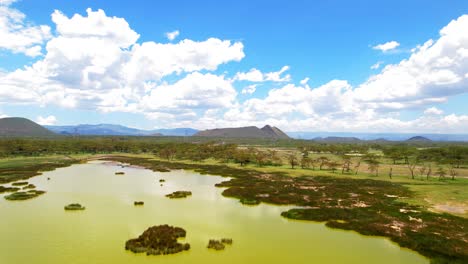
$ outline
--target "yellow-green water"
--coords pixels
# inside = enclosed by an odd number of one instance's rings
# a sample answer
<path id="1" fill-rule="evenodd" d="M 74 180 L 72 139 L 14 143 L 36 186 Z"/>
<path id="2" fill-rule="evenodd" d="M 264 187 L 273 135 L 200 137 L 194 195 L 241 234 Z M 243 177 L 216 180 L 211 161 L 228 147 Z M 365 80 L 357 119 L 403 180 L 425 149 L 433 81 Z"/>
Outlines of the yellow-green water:
<path id="1" fill-rule="evenodd" d="M 122 168 L 116 164 L 93 162 L 56 170 L 28 180 L 48 193 L 32 200 L 11 202 L 0 198 L 0 264 L 45 263 L 49 264 L 132 263 L 329 263 L 429 263 L 426 259 L 414 252 L 399 247 L 387 239 L 362 236 L 354 232 L 332 230 L 319 223 L 286 220 L 279 214 L 288 208 L 263 204 L 253 207 L 243 206 L 237 200 L 226 198 L 221 195 L 222 190 L 213 186 L 227 178 L 201 175 L 187 171 L 174 171 L 166 173 L 157 173 L 143 169 L 126 167 Z M 182 227 L 188 231 L 186 241 L 192 245 L 189 251 L 173 255 L 159 256 L 149 256 L 124 251 L 125 240 L 136 237 L 148 227 L 160 224 L 168 224 Z M 232 238 L 235 243 L 224 251 L 216 252 L 206 248 L 209 238 Z M 194 194 L 186 199 L 172 200 L 163 196 L 177 190 L 189 190 Z M 78 202 L 87 207 L 85 211 L 65 212 L 63 205 Z M 132 204 L 137 200 L 145 201 L 145 206 L 136 207 Z M 162 188 L 158 180 L 162 178 L 167 179 Z M 113 175 L 117 171 L 124 171 L 126 175 Z"/>

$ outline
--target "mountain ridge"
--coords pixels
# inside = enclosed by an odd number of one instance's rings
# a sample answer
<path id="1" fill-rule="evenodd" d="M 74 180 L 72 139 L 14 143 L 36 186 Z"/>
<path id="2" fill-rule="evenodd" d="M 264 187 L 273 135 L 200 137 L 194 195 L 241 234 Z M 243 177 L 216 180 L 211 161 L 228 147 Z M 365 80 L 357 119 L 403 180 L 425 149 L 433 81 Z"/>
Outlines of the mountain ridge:
<path id="1" fill-rule="evenodd" d="M 289 136 L 278 128 L 267 125 L 261 128 L 261 129 L 255 126 L 251 126 L 230 128 L 222 128 L 210 129 L 198 132 L 193 136 L 204 137 L 211 137 L 224 138 L 222 137 L 231 138 L 262 138 L 285 139 L 289 139 Z"/>
<path id="2" fill-rule="evenodd" d="M 28 119 L 20 117 L 8 117 L 6 118 L 0 118 L 0 137 L 51 137 L 58 135 L 40 125 Z"/>

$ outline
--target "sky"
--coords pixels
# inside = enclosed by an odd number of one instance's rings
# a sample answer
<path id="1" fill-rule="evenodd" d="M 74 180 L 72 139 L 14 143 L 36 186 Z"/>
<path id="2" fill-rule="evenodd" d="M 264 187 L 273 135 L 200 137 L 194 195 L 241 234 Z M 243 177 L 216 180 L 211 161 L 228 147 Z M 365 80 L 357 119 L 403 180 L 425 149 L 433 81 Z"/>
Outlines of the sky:
<path id="1" fill-rule="evenodd" d="M 250 0 L 228 1 L 131 1 L 74 1 L 0 0 L 0 117 L 26 117 L 43 125 L 118 124 L 143 129 L 187 127 L 202 129 L 270 124 L 287 131 L 450 133 L 467 134 L 468 128 L 468 0 L 438 1 L 434 0 L 354 1 L 337 0 L 299 1 Z"/>

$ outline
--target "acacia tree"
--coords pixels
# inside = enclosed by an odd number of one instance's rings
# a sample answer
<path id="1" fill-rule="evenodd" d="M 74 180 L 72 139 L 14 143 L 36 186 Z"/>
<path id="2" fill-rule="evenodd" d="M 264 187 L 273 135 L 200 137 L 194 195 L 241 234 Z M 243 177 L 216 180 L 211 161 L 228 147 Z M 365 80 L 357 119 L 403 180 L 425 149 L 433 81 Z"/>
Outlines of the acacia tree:
<path id="1" fill-rule="evenodd" d="M 351 158 L 348 156 L 344 156 L 343 159 L 342 169 L 342 173 L 343 175 L 345 171 L 348 172 L 350 171 L 350 168 L 352 164 Z"/>
<path id="2" fill-rule="evenodd" d="M 456 165 L 454 164 L 450 164 L 449 170 L 449 174 L 450 174 L 452 180 L 455 180 L 455 176 L 457 175 L 457 170 L 456 172 L 455 167 Z"/>
<path id="3" fill-rule="evenodd" d="M 407 158 L 406 159 L 406 165 L 409 170 L 411 174 L 411 178 L 414 179 L 414 175 L 415 169 L 418 163 L 418 159 L 416 158 L 411 158 L 413 159 Z"/>
<path id="4" fill-rule="evenodd" d="M 369 167 L 369 170 L 371 173 L 375 173 L 376 176 L 378 176 L 378 171 L 380 163 L 378 160 L 376 155 L 374 154 L 367 154 L 365 158 L 365 160 Z"/>
<path id="5" fill-rule="evenodd" d="M 309 157 L 303 156 L 302 157 L 300 163 L 302 169 L 309 168 L 310 168 L 311 160 Z"/>
<path id="6" fill-rule="evenodd" d="M 438 176 L 439 174 L 439 180 L 443 180 L 445 178 L 446 174 L 446 172 L 444 168 L 442 167 L 438 167 L 438 169 L 436 173 Z"/>
<path id="7" fill-rule="evenodd" d="M 323 156 L 322 156 L 318 158 L 319 164 L 319 170 L 322 170 L 323 166 L 325 166 L 329 161 L 329 159 L 327 157 Z"/>
<path id="8" fill-rule="evenodd" d="M 327 164 L 328 168 L 332 170 L 333 173 L 335 173 L 337 169 L 340 165 L 338 162 L 334 161 L 329 161 Z"/>
<path id="9" fill-rule="evenodd" d="M 295 153 L 289 153 L 287 159 L 288 157 L 288 161 L 291 166 L 292 169 L 294 169 L 294 167 L 298 165 L 298 159 Z"/>
<path id="10" fill-rule="evenodd" d="M 361 159 L 359 159 L 356 163 L 354 167 L 354 170 L 356 176 L 358 172 L 361 165 Z"/>
<path id="11" fill-rule="evenodd" d="M 429 162 L 428 168 L 426 172 L 426 180 L 429 180 L 429 178 L 432 172 L 432 166 Z"/>

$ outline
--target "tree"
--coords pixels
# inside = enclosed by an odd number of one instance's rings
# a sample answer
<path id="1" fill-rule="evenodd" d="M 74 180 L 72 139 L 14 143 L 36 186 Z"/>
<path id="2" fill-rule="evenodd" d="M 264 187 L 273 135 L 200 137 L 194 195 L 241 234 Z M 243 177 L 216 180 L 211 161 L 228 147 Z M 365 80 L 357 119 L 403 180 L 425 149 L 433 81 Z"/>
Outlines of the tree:
<path id="1" fill-rule="evenodd" d="M 350 171 L 350 168 L 352 164 L 351 157 L 347 156 L 344 156 L 343 159 L 342 169 L 342 173 L 343 175 L 345 171 L 348 172 Z"/>
<path id="2" fill-rule="evenodd" d="M 379 164 L 380 163 L 376 160 L 369 160 L 368 162 L 369 166 L 369 170 L 371 173 L 375 173 L 375 176 L 378 176 Z"/>
<path id="3" fill-rule="evenodd" d="M 319 169 L 322 170 L 323 166 L 324 166 L 328 163 L 329 159 L 327 157 L 323 156 L 322 156 L 318 158 L 319 164 Z"/>
<path id="4" fill-rule="evenodd" d="M 450 175 L 452 180 L 455 180 L 455 176 L 457 175 L 457 171 L 455 169 L 456 165 L 455 164 L 451 164 L 449 168 L 449 173 Z"/>
<path id="5" fill-rule="evenodd" d="M 414 179 L 414 173 L 417 163 L 418 165 L 418 160 L 417 158 L 409 159 L 407 157 L 406 162 L 407 168 L 408 168 L 411 174 L 411 178 Z"/>
<path id="6" fill-rule="evenodd" d="M 250 153 L 246 150 L 242 149 L 238 149 L 234 155 L 234 159 L 236 163 L 240 163 L 241 166 L 243 166 L 247 164 L 251 161 L 251 157 Z"/>
<path id="7" fill-rule="evenodd" d="M 365 157 L 365 161 L 368 165 L 369 166 L 369 170 L 371 173 L 375 173 L 376 176 L 378 176 L 378 171 L 380 163 L 378 160 L 376 155 L 374 154 L 367 154 Z"/>
<path id="8" fill-rule="evenodd" d="M 333 173 L 335 173 L 337 169 L 340 165 L 338 162 L 334 161 L 329 161 L 327 164 L 327 165 L 329 168 L 330 169 L 331 169 Z"/>
<path id="9" fill-rule="evenodd" d="M 446 172 L 444 168 L 442 167 L 438 167 L 438 169 L 436 173 L 438 176 L 439 174 L 439 180 L 443 180 L 445 178 L 446 174 Z"/>
<path id="10" fill-rule="evenodd" d="M 429 162 L 428 168 L 426 174 L 426 180 L 429 180 L 429 178 L 432 172 L 432 166 Z"/>
<path id="11" fill-rule="evenodd" d="M 262 167 L 265 163 L 267 158 L 267 154 L 262 151 L 258 151 L 254 154 L 256 162 L 259 167 Z"/>
<path id="12" fill-rule="evenodd" d="M 300 163 L 302 169 L 309 168 L 310 168 L 311 160 L 309 157 L 303 156 L 302 157 Z"/>
<path id="13" fill-rule="evenodd" d="M 359 159 L 356 163 L 356 165 L 354 167 L 355 174 L 356 176 L 358 172 L 361 164 L 361 159 Z"/>
<path id="14" fill-rule="evenodd" d="M 294 169 L 294 167 L 298 165 L 298 159 L 295 153 L 291 152 L 290 154 L 289 152 L 287 159 L 288 157 L 288 161 L 291 166 L 292 169 Z"/>
<path id="15" fill-rule="evenodd" d="M 389 174 L 389 178 L 392 179 L 392 177 L 393 167 L 390 167 Z"/>

